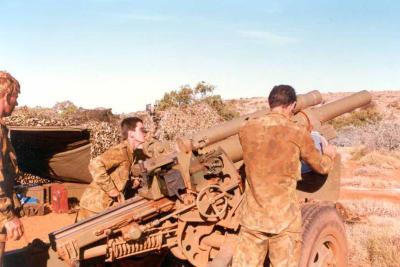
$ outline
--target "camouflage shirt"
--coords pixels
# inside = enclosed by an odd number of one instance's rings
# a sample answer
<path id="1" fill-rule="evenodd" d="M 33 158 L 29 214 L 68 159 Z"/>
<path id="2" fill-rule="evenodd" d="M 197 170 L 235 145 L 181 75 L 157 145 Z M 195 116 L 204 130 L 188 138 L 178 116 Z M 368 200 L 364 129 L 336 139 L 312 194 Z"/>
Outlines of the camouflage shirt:
<path id="1" fill-rule="evenodd" d="M 15 217 L 14 212 L 14 207 L 19 205 L 19 203 L 13 190 L 15 180 L 19 172 L 17 164 L 16 155 L 13 147 L 8 137 L 8 130 L 1 120 L 0 122 L 0 147 L 1 151 L 0 158 L 0 219 L 0 229 L 2 229 L 7 221 Z"/>
<path id="2" fill-rule="evenodd" d="M 279 233 L 288 228 L 301 230 L 300 210 L 296 194 L 296 183 L 301 177 L 301 159 L 305 161 L 317 172 L 325 174 L 330 170 L 333 161 L 328 156 L 320 154 L 316 149 L 309 133 L 306 129 L 297 125 L 281 113 L 270 112 L 265 116 L 258 118 L 252 119 L 242 126 L 239 132 L 240 141 L 243 148 L 243 158 L 246 170 L 247 184 L 244 201 L 242 207 L 241 224 L 249 229 L 269 233 Z"/>
<path id="3" fill-rule="evenodd" d="M 129 180 L 130 174 L 130 169 L 135 160 L 132 149 L 126 140 L 112 147 L 102 154 L 90 161 L 89 170 L 92 176 L 93 180 L 83 194 L 80 201 L 80 206 L 93 212 L 99 212 L 112 205 L 113 199 L 106 193 L 116 188 L 119 192 L 123 193 L 126 186 Z"/>

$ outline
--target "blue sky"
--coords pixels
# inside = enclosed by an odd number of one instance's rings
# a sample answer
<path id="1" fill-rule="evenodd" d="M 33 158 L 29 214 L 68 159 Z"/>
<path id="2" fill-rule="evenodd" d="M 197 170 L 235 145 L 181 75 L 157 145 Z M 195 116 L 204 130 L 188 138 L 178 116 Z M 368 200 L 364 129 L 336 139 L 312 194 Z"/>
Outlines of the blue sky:
<path id="1" fill-rule="evenodd" d="M 400 1 L 371 1 L 365 0 L 343 1 L 312 0 L 282 1 L 194 0 L 138 1 L 116 0 L 37 0 L 33 1 L 0 0 L 0 69 L 9 71 L 19 80 L 22 86 L 20 105 L 37 106 L 52 106 L 58 101 L 69 100 L 86 108 L 111 107 L 115 113 L 143 110 L 146 103 L 152 103 L 166 92 L 176 89 L 185 84 L 193 85 L 200 81 L 205 81 L 217 86 L 216 92 L 226 99 L 243 97 L 266 96 L 274 84 L 292 84 L 300 94 L 315 88 L 323 92 L 370 90 L 400 90 Z"/>

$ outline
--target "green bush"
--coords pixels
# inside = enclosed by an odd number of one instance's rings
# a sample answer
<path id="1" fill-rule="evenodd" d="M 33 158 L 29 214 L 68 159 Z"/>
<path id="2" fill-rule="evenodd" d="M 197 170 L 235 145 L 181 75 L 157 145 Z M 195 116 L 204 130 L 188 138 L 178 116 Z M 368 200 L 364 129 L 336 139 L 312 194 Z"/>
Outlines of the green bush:
<path id="1" fill-rule="evenodd" d="M 182 86 L 179 90 L 174 90 L 168 93 L 165 93 L 162 99 L 158 103 L 156 109 L 160 111 L 165 110 L 172 107 L 183 107 L 194 104 L 199 103 L 206 103 L 216 111 L 222 118 L 226 120 L 230 120 L 238 116 L 238 114 L 235 110 L 225 103 L 224 103 L 220 95 L 215 95 L 213 94 L 215 86 L 202 81 L 200 82 L 193 88 L 189 85 Z"/>
<path id="2" fill-rule="evenodd" d="M 62 102 L 58 102 L 52 107 L 63 117 L 67 117 L 76 114 L 78 111 L 78 107 L 70 101 L 64 101 Z"/>

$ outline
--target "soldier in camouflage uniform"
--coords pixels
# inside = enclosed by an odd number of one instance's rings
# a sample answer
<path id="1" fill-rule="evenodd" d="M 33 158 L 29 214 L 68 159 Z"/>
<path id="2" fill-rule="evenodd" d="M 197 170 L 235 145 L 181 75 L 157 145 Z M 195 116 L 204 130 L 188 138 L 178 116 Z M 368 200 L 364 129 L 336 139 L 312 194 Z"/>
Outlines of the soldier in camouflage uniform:
<path id="1" fill-rule="evenodd" d="M 268 99 L 271 110 L 267 115 L 259 118 L 251 119 L 240 128 L 239 136 L 242 147 L 247 179 L 241 217 L 241 229 L 239 235 L 239 241 L 234 254 L 233 261 L 233 267 L 244 266 L 248 267 L 263 266 L 267 252 L 272 267 L 297 267 L 299 262 L 301 249 L 301 214 L 296 195 L 296 183 L 300 179 L 301 159 L 308 163 L 314 171 L 323 174 L 327 174 L 331 168 L 336 152 L 334 147 L 325 143 L 323 155 L 316 149 L 308 131 L 290 120 L 296 104 L 296 92 L 291 86 L 281 85 L 273 88 Z"/>
<path id="2" fill-rule="evenodd" d="M 140 185 L 138 179 L 131 179 L 131 177 L 136 177 L 140 175 L 140 170 L 136 164 L 139 160 L 144 160 L 149 157 L 143 151 L 143 147 L 146 133 L 141 119 L 134 117 L 124 119 L 121 123 L 121 127 L 123 142 L 112 147 L 99 156 L 91 160 L 89 166 L 89 170 L 93 178 L 93 180 L 83 194 L 80 201 L 80 210 L 77 217 L 77 222 L 102 211 L 108 207 L 112 206 L 114 203 L 123 201 L 126 197 L 131 197 L 133 192 Z"/>
<path id="3" fill-rule="evenodd" d="M 9 240 L 17 240 L 22 236 L 24 231 L 22 223 L 18 218 L 15 209 L 20 204 L 13 191 L 14 181 L 18 174 L 18 169 L 15 152 L 8 137 L 8 130 L 4 123 L 3 118 L 11 115 L 12 112 L 18 104 L 17 99 L 20 92 L 20 86 L 18 81 L 7 72 L 0 71 L 0 153 L 0 226 L 1 230 L 0 237 L 0 267 L 3 265 L 3 257 L 6 239 Z"/>

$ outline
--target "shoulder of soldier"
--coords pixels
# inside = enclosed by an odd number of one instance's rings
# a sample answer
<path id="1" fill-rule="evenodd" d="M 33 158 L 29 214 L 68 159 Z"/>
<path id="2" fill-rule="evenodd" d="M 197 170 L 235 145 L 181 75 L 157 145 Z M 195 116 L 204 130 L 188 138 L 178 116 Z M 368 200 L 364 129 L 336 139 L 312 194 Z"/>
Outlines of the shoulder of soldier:
<path id="1" fill-rule="evenodd" d="M 241 132 L 244 132 L 248 127 L 258 123 L 257 118 L 249 118 L 249 119 L 244 121 L 240 126 L 239 130 L 239 134 Z"/>
<path id="2" fill-rule="evenodd" d="M 292 132 L 295 132 L 296 137 L 297 136 L 301 136 L 306 133 L 308 132 L 306 128 L 301 125 L 298 124 L 294 121 L 286 116 L 275 113 L 268 113 L 267 115 L 260 118 L 266 125 L 278 125 L 286 128 Z"/>
<path id="3" fill-rule="evenodd" d="M 270 119 L 268 116 L 268 114 L 258 117 L 252 118 L 250 118 L 244 121 L 240 127 L 239 132 L 244 131 L 250 127 L 251 127 L 264 124 Z"/>
<path id="4" fill-rule="evenodd" d="M 301 139 L 302 140 L 307 136 L 311 136 L 311 134 L 307 128 L 308 127 L 302 126 L 304 125 L 299 124 L 292 120 L 288 120 L 287 124 L 286 125 L 288 129 L 288 136 L 290 136 L 290 140 L 291 139 L 297 143 L 302 143 Z"/>
<path id="5" fill-rule="evenodd" d="M 256 123 L 258 123 L 262 124 L 266 126 L 275 126 L 273 125 L 286 126 L 291 127 L 291 121 L 285 116 L 281 114 L 274 112 L 270 112 L 256 119 Z"/>
<path id="6" fill-rule="evenodd" d="M 108 151 L 120 151 L 126 149 L 128 146 L 127 141 L 122 141 L 121 143 L 114 145 L 107 150 Z"/>
<path id="7" fill-rule="evenodd" d="M 113 146 L 108 149 L 102 154 L 97 157 L 99 158 L 105 159 L 110 158 L 116 158 L 120 156 L 125 156 L 128 145 L 126 141 L 124 141 L 120 143 Z"/>
<path id="8" fill-rule="evenodd" d="M 288 125 L 292 128 L 300 133 L 304 134 L 305 133 L 309 133 L 309 132 L 306 126 L 299 124 L 292 120 L 289 120 Z"/>

